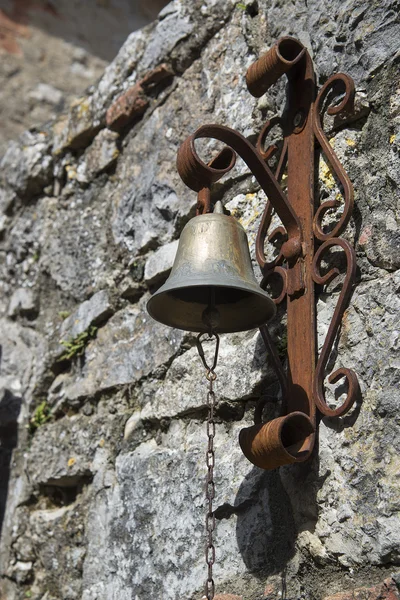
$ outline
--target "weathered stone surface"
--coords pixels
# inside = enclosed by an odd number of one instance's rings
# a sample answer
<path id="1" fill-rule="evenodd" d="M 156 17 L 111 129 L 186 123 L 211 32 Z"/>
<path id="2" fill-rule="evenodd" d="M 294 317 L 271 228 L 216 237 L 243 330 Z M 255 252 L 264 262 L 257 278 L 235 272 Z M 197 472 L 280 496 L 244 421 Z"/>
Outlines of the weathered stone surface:
<path id="1" fill-rule="evenodd" d="M 58 393 L 71 400 L 92 395 L 98 392 L 125 385 L 132 385 L 169 363 L 179 351 L 184 336 L 184 332 L 173 330 L 153 321 L 145 311 L 145 305 L 142 300 L 139 304 L 119 311 L 109 320 L 105 326 L 99 329 L 95 339 L 89 343 L 85 352 L 85 363 L 78 376 L 70 377 Z"/>
<path id="2" fill-rule="evenodd" d="M 14 142 L 10 143 L 6 152 L 0 163 L 0 168 L 5 180 L 21 197 L 34 196 L 40 193 L 47 184 L 51 181 L 53 161 L 50 152 L 50 137 L 48 133 L 40 131 L 38 132 L 31 131 L 23 133 L 18 143 Z"/>
<path id="3" fill-rule="evenodd" d="M 372 587 L 357 588 L 351 591 L 347 591 L 325 597 L 324 600 L 396 600 L 400 598 L 399 590 L 394 579 L 390 578 L 385 580 L 382 584 Z"/>
<path id="4" fill-rule="evenodd" d="M 150 103 L 150 99 L 147 94 L 152 92 L 155 86 L 159 85 L 163 81 L 172 77 L 173 73 L 167 65 L 163 64 L 150 71 L 138 82 L 123 94 L 111 105 L 106 114 L 106 123 L 109 128 L 116 131 L 122 131 L 128 124 L 142 116 Z"/>
<path id="5" fill-rule="evenodd" d="M 69 149 L 74 149 L 85 148 L 95 136 L 100 129 L 105 115 L 95 116 L 92 98 L 90 96 L 75 100 L 72 104 L 70 109 L 68 115 L 60 119 L 54 126 L 54 135 L 53 154 L 57 156 Z"/>
<path id="6" fill-rule="evenodd" d="M 163 587 L 163 598 L 174 599 L 190 596 L 197 599 L 202 596 L 204 573 L 204 558 L 202 550 L 204 542 L 203 524 L 204 520 L 203 482 L 205 475 L 204 456 L 205 428 L 199 422 L 174 421 L 166 432 L 159 431 L 159 440 L 142 438 L 134 450 L 122 452 L 117 459 L 117 484 L 113 492 L 104 493 L 100 498 L 101 505 L 91 517 L 89 528 L 92 541 L 89 547 L 85 565 L 84 599 L 99 598 L 101 594 L 114 594 L 115 598 L 129 599 L 133 594 L 145 597 L 154 597 L 163 584 L 165 547 L 168 547 L 168 586 Z M 219 461 L 215 478 L 218 483 L 215 502 L 217 509 L 218 566 L 214 569 L 218 579 L 217 590 L 236 593 L 252 599 L 260 598 L 260 591 L 255 583 L 246 581 L 245 572 L 265 565 L 269 572 L 274 572 L 293 552 L 293 523 L 286 513 L 289 500 L 283 490 L 277 473 L 267 473 L 250 467 L 243 459 L 238 444 L 231 445 L 229 440 L 237 438 L 241 424 L 217 424 L 216 451 Z M 139 542 L 142 530 L 150 530 L 151 539 L 145 545 Z M 111 505 L 118 506 L 118 519 L 106 519 Z M 126 551 L 130 545 L 135 545 L 136 551 L 133 555 Z M 98 542 L 100 538 L 109 540 L 108 548 Z M 232 448 L 228 457 L 224 450 L 228 444 Z M 141 481 L 140 485 L 134 485 L 133 481 Z"/>
<path id="7" fill-rule="evenodd" d="M 11 298 L 8 311 L 8 315 L 11 317 L 15 317 L 19 315 L 30 317 L 34 317 L 36 315 L 38 308 L 37 298 L 32 290 L 24 288 L 18 288 L 13 294 Z"/>
<path id="8" fill-rule="evenodd" d="M 149 285 L 154 285 L 163 280 L 167 277 L 172 267 L 178 246 L 178 240 L 176 240 L 164 245 L 150 256 L 146 262 L 144 276 L 145 282 Z"/>
<path id="9" fill-rule="evenodd" d="M 279 387 L 258 331 L 222 336 L 216 383 L 216 561 L 215 574 L 217 594 L 254 600 L 283 598 L 319 600 L 352 590 L 353 599 L 395 592 L 381 583 L 400 562 L 399 494 L 399 351 L 398 152 L 400 105 L 397 61 L 391 58 L 397 26 L 395 4 L 390 0 L 376 4 L 354 0 L 322 2 L 245 2 L 176 0 L 167 6 L 156 23 L 132 35 L 81 105 L 74 106 L 60 135 L 51 132 L 42 153 L 43 169 L 53 146 L 51 179 L 36 174 L 34 161 L 26 164 L 25 183 L 20 185 L 8 166 L 4 173 L 0 199 L 4 217 L 0 242 L 0 302 L 3 351 L 0 414 L 7 426 L 0 429 L 9 487 L 1 560 L 2 594 L 9 600 L 94 600 L 201 599 L 206 571 L 203 552 L 207 384 L 193 335 L 158 325 L 144 311 L 149 292 L 166 278 L 181 229 L 194 212 L 196 194 L 185 188 L 174 167 L 179 144 L 202 123 L 217 122 L 236 128 L 253 141 L 265 121 L 284 110 L 286 82 L 282 79 L 259 101 L 248 95 L 244 76 L 248 65 L 280 35 L 297 36 L 313 54 L 319 86 L 334 71 L 349 71 L 356 79 L 358 111 L 353 120 L 325 119 L 329 142 L 355 185 L 355 209 L 345 235 L 357 251 L 357 282 L 326 372 L 342 366 L 357 371 L 363 398 L 343 419 L 322 419 L 315 456 L 307 462 L 266 473 L 251 466 L 242 455 L 237 440 L 240 429 L 253 423 L 255 403 L 264 401 L 263 419 L 271 419 L 281 411 Z M 240 160 L 234 170 L 214 186 L 212 193 L 246 227 L 256 278 L 261 276 L 254 257 L 254 240 L 266 199 Z M 112 157 L 117 135 L 105 128 L 105 115 L 116 100 L 139 83 L 150 103 L 142 119 L 131 121 L 118 138 L 118 158 Z M 322 347 L 340 292 L 340 279 L 317 291 L 318 347 Z M 39 300 L 39 312 L 29 324 L 21 313 L 8 318 L 10 300 L 19 288 L 32 290 Z M 60 340 L 84 333 L 93 323 L 99 329 L 70 361 L 56 362 L 53 352 Z M 320 157 L 317 202 L 343 198 L 324 156 Z M 283 308 L 269 325 L 283 363 L 287 354 Z M 334 406 L 344 400 L 345 387 L 324 382 L 328 405 Z M 205 139 L 196 148 L 205 161 L 211 160 L 217 145 Z M 323 219 L 327 229 L 340 214 L 342 205 Z M 166 64 L 177 76 L 157 81 Z M 266 244 L 267 258 L 277 254 L 279 244 Z M 344 266 L 337 252 L 331 255 L 336 265 Z M 271 143 L 280 140 L 280 132 L 272 131 Z M 281 224 L 275 214 L 270 228 Z"/>
<path id="10" fill-rule="evenodd" d="M 60 338 L 63 340 L 70 340 L 75 338 L 84 332 L 88 330 L 90 326 L 97 325 L 108 318 L 112 313 L 112 305 L 110 301 L 108 291 L 102 290 L 93 295 L 90 299 L 82 303 L 77 310 L 66 318 L 63 322 L 60 331 Z"/>
<path id="11" fill-rule="evenodd" d="M 29 496 L 26 489 L 26 476 L 21 465 L 21 458 L 18 447 L 26 445 L 26 432 L 24 425 L 27 421 L 34 391 L 42 379 L 44 369 L 43 358 L 47 352 L 47 345 L 44 338 L 30 328 L 25 328 L 6 319 L 0 319 L 1 347 L 0 398 L 0 468 L 1 481 L 0 496 L 0 523 L 2 538 L 2 543 L 0 549 L 0 561 L 3 571 L 9 568 L 8 564 L 9 554 L 12 542 L 11 534 L 15 523 L 15 512 L 19 504 L 25 502 Z M 22 579 L 27 573 L 26 565 L 21 565 L 21 572 Z"/>
<path id="12" fill-rule="evenodd" d="M 117 133 L 105 129 L 99 132 L 85 153 L 84 160 L 85 169 L 88 178 L 95 176 L 109 168 L 115 163 L 119 155 L 119 151 L 117 143 L 118 137 L 119 137 Z"/>
<path id="13" fill-rule="evenodd" d="M 96 290 L 107 288 L 111 275 L 105 266 L 109 263 L 112 253 L 112 248 L 107 242 L 107 234 L 105 226 L 106 219 L 105 208 L 109 191 L 107 185 L 102 185 L 99 181 L 99 186 L 95 189 L 90 188 L 83 193 L 80 189 L 74 197 L 69 199 L 59 207 L 59 202 L 55 197 L 46 198 L 43 205 L 44 217 L 42 221 L 43 228 L 40 239 L 41 246 L 40 259 L 40 266 L 46 270 L 61 290 L 79 301 L 83 301 Z M 57 221 L 53 218 L 57 210 Z M 58 310 L 64 310 L 65 306 L 60 306 Z"/>

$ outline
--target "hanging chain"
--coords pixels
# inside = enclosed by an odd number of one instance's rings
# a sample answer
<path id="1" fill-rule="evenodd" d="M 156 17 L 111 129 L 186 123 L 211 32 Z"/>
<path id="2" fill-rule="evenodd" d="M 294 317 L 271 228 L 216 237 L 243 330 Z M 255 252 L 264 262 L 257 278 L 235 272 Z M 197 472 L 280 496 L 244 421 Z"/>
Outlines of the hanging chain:
<path id="1" fill-rule="evenodd" d="M 206 526 L 206 533 L 207 537 L 205 554 L 208 571 L 205 587 L 205 592 L 207 600 L 213 600 L 215 592 L 215 586 L 213 578 L 213 566 L 215 562 L 215 548 L 213 538 L 215 527 L 215 515 L 213 509 L 213 502 L 215 495 L 214 473 L 215 459 L 214 443 L 215 431 L 215 423 L 214 416 L 216 404 L 216 398 L 213 389 L 213 384 L 217 376 L 215 372 L 218 358 L 219 343 L 219 339 L 218 335 L 214 333 L 208 334 L 200 334 L 197 338 L 197 346 L 200 357 L 206 369 L 206 377 L 209 383 L 209 389 L 207 395 L 208 416 L 207 421 L 207 427 L 208 447 L 206 455 L 207 472 L 206 481 L 206 499 L 207 503 Z M 210 368 L 206 361 L 201 339 L 203 335 L 208 335 L 208 339 L 215 338 L 216 343 L 213 363 Z"/>

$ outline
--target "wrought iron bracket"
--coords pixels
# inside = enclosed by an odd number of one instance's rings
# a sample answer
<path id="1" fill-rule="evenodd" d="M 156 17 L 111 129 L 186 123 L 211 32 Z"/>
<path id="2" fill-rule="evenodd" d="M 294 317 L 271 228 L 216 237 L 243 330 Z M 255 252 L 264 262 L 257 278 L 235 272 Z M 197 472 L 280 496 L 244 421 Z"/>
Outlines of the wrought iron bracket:
<path id="1" fill-rule="evenodd" d="M 262 287 L 266 286 L 272 274 L 282 279 L 282 290 L 275 303 L 287 302 L 287 374 L 283 368 L 266 326 L 262 326 L 260 331 L 277 372 L 284 400 L 285 414 L 267 423 L 260 423 L 242 430 L 239 441 L 246 456 L 253 464 L 266 469 L 306 460 L 312 454 L 317 428 L 317 409 L 323 416 L 338 417 L 350 410 L 359 394 L 357 375 L 349 368 L 340 368 L 330 375 L 329 382 L 334 383 L 345 377 L 348 387 L 346 400 L 337 408 L 330 408 L 325 400 L 324 381 L 329 357 L 351 294 L 356 266 L 354 249 L 347 241 L 339 237 L 347 226 L 353 209 L 353 187 L 321 127 L 324 106 L 330 115 L 351 112 L 354 104 L 354 83 L 350 77 L 341 73 L 332 76 L 317 93 L 313 65 L 307 49 L 295 38 L 283 37 L 265 54 L 249 68 L 246 77 L 249 92 L 256 97 L 262 96 L 284 73 L 287 77 L 287 106 L 283 115 L 266 122 L 255 146 L 236 131 L 219 125 L 204 125 L 185 140 L 178 151 L 177 168 L 184 182 L 198 193 L 197 214 L 211 211 L 210 187 L 234 166 L 237 153 L 245 162 L 268 198 L 256 240 L 256 257 L 263 275 Z M 321 353 L 317 356 L 315 285 L 327 285 L 340 274 L 336 267 L 321 274 L 321 263 L 333 246 L 344 251 L 347 268 L 340 296 Z M 344 204 L 329 200 L 316 207 L 314 184 L 315 174 L 315 151 L 318 147 L 341 186 Z M 195 141 L 199 138 L 213 138 L 228 145 L 207 166 L 196 153 Z M 283 141 L 274 174 L 268 162 L 279 151 L 276 145 L 264 148 L 269 131 L 278 123 L 283 130 Z M 279 236 L 285 239 L 276 258 L 268 262 L 265 256 L 265 242 Z M 340 205 L 343 211 L 335 224 L 327 229 L 322 222 L 326 213 Z M 283 225 L 267 235 L 274 211 L 279 217 Z M 285 168 L 287 172 L 287 193 L 280 184 Z M 338 105 L 326 102 L 342 95 Z"/>

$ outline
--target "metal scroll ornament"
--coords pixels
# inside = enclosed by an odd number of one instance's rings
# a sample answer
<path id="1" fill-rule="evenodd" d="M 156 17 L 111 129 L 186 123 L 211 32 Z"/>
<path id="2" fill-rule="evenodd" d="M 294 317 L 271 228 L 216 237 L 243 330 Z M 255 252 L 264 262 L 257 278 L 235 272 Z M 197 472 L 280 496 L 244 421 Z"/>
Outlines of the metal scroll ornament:
<path id="1" fill-rule="evenodd" d="M 246 457 L 260 468 L 271 469 L 286 464 L 305 461 L 311 454 L 315 443 L 317 410 L 324 416 L 340 417 L 350 410 L 359 395 L 359 386 L 356 374 L 351 369 L 343 367 L 330 374 L 329 383 L 335 383 L 344 378 L 347 385 L 347 397 L 340 406 L 330 407 L 326 400 L 324 383 L 330 355 L 349 301 L 355 277 L 355 254 L 351 244 L 339 237 L 344 231 L 352 214 L 354 197 L 352 184 L 329 143 L 322 126 L 322 117 L 325 111 L 332 116 L 352 113 L 354 101 L 354 83 L 350 77 L 340 73 L 332 76 L 318 92 L 311 58 L 306 48 L 296 38 L 284 37 L 277 41 L 271 49 L 248 69 L 246 79 L 249 92 L 256 97 L 262 96 L 284 73 L 287 78 L 287 102 L 283 115 L 265 122 L 255 146 L 238 132 L 220 125 L 204 125 L 184 141 L 178 152 L 177 167 L 184 182 L 198 194 L 197 214 L 205 216 L 212 212 L 210 189 L 214 183 L 234 167 L 236 154 L 242 158 L 266 195 L 267 200 L 256 241 L 256 257 L 263 275 L 261 287 L 265 289 L 273 275 L 282 281 L 281 292 L 273 301 L 277 305 L 286 302 L 287 318 L 287 371 L 284 370 L 265 323 L 259 327 L 282 388 L 284 414 L 273 422 L 256 424 L 242 431 L 239 440 Z M 336 267 L 325 270 L 333 249 L 343 251 L 346 262 L 346 272 L 340 295 L 326 338 L 319 356 L 317 351 L 316 330 L 315 286 L 327 285 L 340 274 Z M 325 226 L 324 221 L 329 212 L 340 208 L 337 200 L 329 200 L 316 207 L 314 185 L 315 149 L 323 155 L 342 190 L 343 201 L 340 214 L 335 223 Z M 227 145 L 209 164 L 205 164 L 196 153 L 195 140 L 209 137 Z M 278 153 L 278 144 L 265 148 L 268 134 L 277 124 L 282 128 L 283 140 Z M 267 261 L 264 250 L 265 243 L 280 238 L 282 243 L 274 261 Z M 269 232 L 273 212 L 277 213 L 283 225 Z M 282 189 L 281 180 L 285 170 L 287 174 L 287 192 Z M 277 163 L 273 173 L 270 165 L 272 156 Z M 233 320 L 239 319 L 239 312 L 233 311 Z M 332 100 L 341 97 L 336 104 Z"/>

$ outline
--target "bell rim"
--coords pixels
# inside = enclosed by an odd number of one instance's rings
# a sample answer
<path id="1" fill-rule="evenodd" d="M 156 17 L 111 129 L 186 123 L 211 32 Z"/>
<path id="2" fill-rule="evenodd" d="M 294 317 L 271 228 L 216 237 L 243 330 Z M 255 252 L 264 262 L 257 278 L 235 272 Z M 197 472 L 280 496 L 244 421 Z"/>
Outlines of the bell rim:
<path id="1" fill-rule="evenodd" d="M 200 332 L 200 329 L 178 327 L 180 326 L 171 325 L 159 316 L 155 316 L 151 308 L 152 301 L 162 295 L 167 294 L 173 290 L 181 290 L 191 288 L 202 288 L 210 286 L 215 287 L 241 290 L 255 295 L 264 300 L 268 309 L 267 316 L 250 327 L 233 329 L 225 331 L 217 328 L 215 332 L 222 333 L 236 333 L 242 331 L 248 331 L 257 328 L 266 323 L 274 317 L 276 313 L 276 305 L 266 292 L 260 286 L 250 284 L 246 281 L 242 286 L 237 284 L 238 282 L 236 277 L 235 283 L 230 284 L 228 283 L 215 284 L 215 278 L 212 280 L 210 275 L 210 283 L 207 282 L 208 278 L 205 276 L 200 284 L 198 280 L 193 279 L 192 282 L 188 278 L 182 283 L 175 285 L 170 285 L 170 279 L 153 294 L 146 304 L 146 308 L 149 315 L 155 320 L 166 325 L 183 331 Z"/>

